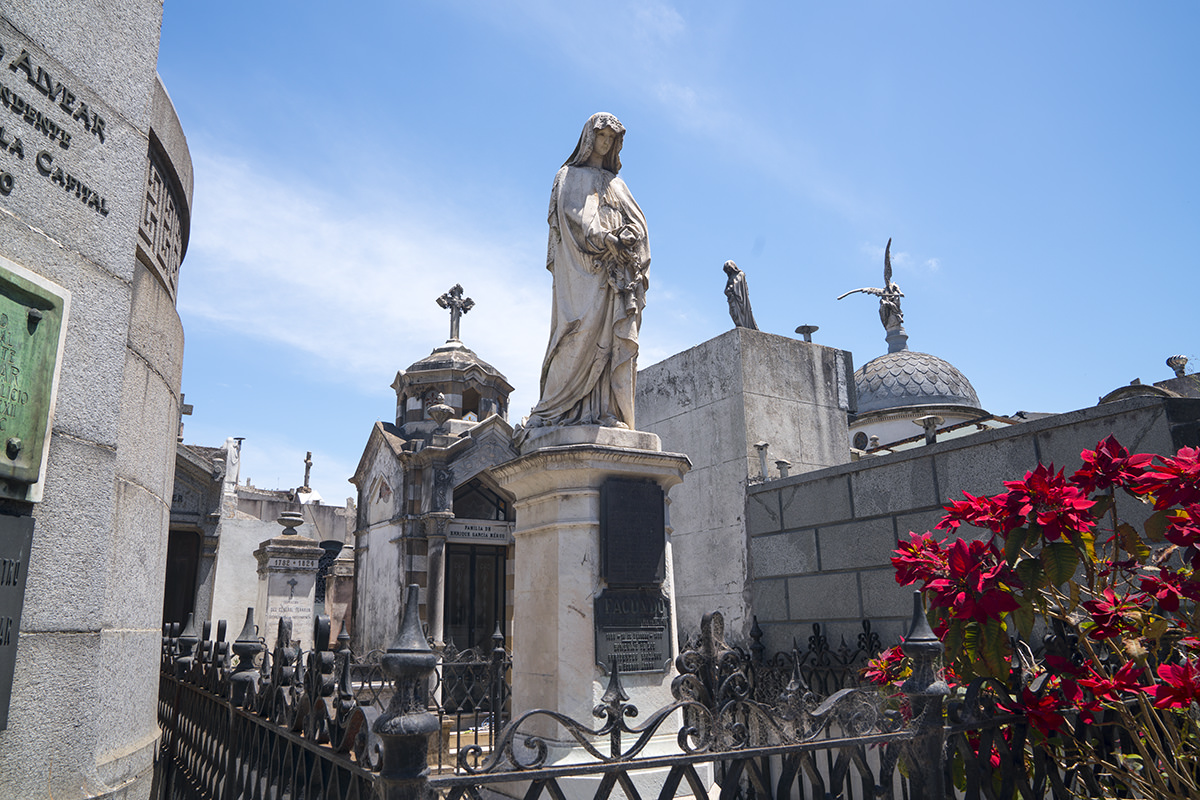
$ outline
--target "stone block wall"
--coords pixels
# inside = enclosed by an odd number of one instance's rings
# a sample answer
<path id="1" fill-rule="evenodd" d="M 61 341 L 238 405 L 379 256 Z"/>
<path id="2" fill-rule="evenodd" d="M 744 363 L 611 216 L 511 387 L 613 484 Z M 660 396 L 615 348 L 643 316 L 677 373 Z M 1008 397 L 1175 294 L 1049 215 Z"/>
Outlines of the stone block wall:
<path id="1" fill-rule="evenodd" d="M 749 487 L 745 497 L 749 545 L 750 599 L 769 650 L 787 649 L 794 637 L 803 642 L 814 622 L 822 623 L 835 647 L 843 634 L 852 645 L 863 618 L 872 620 L 886 647 L 897 642 L 911 612 L 911 590 L 895 583 L 890 553 L 907 533 L 930 531 L 942 516 L 943 504 L 967 491 L 974 495 L 1000 493 L 1005 480 L 1018 479 L 1040 462 L 1073 471 L 1080 466 L 1079 453 L 1111 434 L 1132 451 L 1166 453 L 1197 444 L 1200 400 L 1152 398 L 1134 398 L 875 458 L 863 460 Z M 1145 506 L 1129 498 L 1119 498 L 1118 512 L 1135 525 L 1147 515 Z"/>
<path id="2" fill-rule="evenodd" d="M 848 460 L 849 448 L 847 414 L 853 403 L 853 367 L 849 352 L 739 327 L 639 372 L 636 401 L 636 428 L 659 435 L 664 451 L 683 453 L 692 461 L 692 469 L 670 494 L 669 523 L 672 528 L 677 612 L 681 632 L 686 636 L 698 630 L 701 616 L 712 610 L 723 612 L 731 638 L 746 638 L 750 626 L 745 501 L 746 486 L 762 477 L 755 442 L 769 442 L 769 474 L 775 474 L 774 459 L 791 460 L 793 472 L 817 469 Z"/>

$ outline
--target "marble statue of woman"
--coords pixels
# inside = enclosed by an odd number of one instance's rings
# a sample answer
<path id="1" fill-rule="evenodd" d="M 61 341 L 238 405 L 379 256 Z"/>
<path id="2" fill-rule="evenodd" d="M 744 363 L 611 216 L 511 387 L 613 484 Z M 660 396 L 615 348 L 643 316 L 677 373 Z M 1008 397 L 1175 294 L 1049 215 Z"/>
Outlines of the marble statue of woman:
<path id="1" fill-rule="evenodd" d="M 547 265 L 553 276 L 553 301 L 550 338 L 542 369 L 540 399 L 523 425 L 527 428 L 567 425 L 596 425 L 633 429 L 638 332 L 644 303 L 650 257 L 645 217 L 623 180 L 618 175 L 625 128 L 613 114 L 596 113 L 586 123 L 574 151 L 555 176 L 549 206 L 549 237 Z"/>

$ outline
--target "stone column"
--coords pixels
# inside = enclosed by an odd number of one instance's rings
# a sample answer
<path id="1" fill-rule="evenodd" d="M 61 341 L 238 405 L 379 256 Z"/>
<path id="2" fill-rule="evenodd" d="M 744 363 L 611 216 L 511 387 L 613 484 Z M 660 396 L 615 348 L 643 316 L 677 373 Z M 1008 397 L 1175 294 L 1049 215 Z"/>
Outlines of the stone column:
<path id="1" fill-rule="evenodd" d="M 598 724 L 590 712 L 600 701 L 609 680 L 597 659 L 596 602 L 607 591 L 612 598 L 615 589 L 601 571 L 601 494 L 606 481 L 614 478 L 653 483 L 665 491 L 680 482 L 691 464 L 685 455 L 661 452 L 660 438 L 653 434 L 591 425 L 535 430 L 524 445 L 522 457 L 494 469 L 493 475 L 515 498 L 515 577 L 513 637 L 513 716 L 537 708 L 558 711 L 590 726 Z M 660 518 L 667 522 L 664 530 L 665 572 L 645 588 L 615 588 L 628 598 L 642 592 L 658 604 L 657 611 L 666 628 L 662 662 L 652 671 L 622 672 L 622 685 L 644 715 L 670 702 L 671 660 L 676 653 L 673 584 L 670 553 L 670 530 L 665 507 Z M 566 746 L 565 734 L 547 719 L 529 731 Z M 613 649 L 636 645 L 632 638 Z"/>
<path id="2" fill-rule="evenodd" d="M 427 542 L 427 565 L 426 598 L 428 633 L 433 641 L 435 650 L 440 653 L 444 645 L 445 550 L 448 523 L 454 516 L 452 512 L 432 512 L 424 516 L 424 520 Z"/>
<path id="3" fill-rule="evenodd" d="M 291 618 L 293 634 L 299 639 L 301 649 L 311 649 L 313 645 L 314 596 L 319 562 L 324 550 L 310 539 L 296 535 L 295 528 L 304 522 L 302 514 L 295 512 L 284 512 L 278 521 L 285 528 L 282 535 L 262 542 L 254 554 L 257 560 L 259 580 L 257 605 L 259 630 L 265 639 L 268 652 L 274 648 L 280 618 Z"/>

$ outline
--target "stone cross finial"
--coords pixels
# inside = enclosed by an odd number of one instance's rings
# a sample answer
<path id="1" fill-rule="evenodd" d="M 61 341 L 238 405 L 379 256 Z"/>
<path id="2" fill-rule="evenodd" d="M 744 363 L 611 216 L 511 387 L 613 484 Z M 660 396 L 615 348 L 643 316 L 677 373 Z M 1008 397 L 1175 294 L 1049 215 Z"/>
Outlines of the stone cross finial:
<path id="1" fill-rule="evenodd" d="M 450 341 L 458 341 L 460 337 L 460 317 L 474 307 L 473 299 L 463 297 L 463 287 L 459 284 L 455 284 L 449 291 L 437 299 L 438 304 L 444 309 L 449 309 L 451 314 Z"/>
<path id="2" fill-rule="evenodd" d="M 304 463 L 305 465 L 305 470 L 303 487 L 303 491 L 308 492 L 310 491 L 310 478 L 311 468 L 313 463 L 311 458 L 312 454 L 311 451 L 307 451 Z"/>
<path id="3" fill-rule="evenodd" d="M 184 439 L 183 432 L 184 425 L 182 420 L 182 416 L 187 415 L 192 415 L 194 410 L 194 405 L 185 403 L 185 394 L 181 393 L 179 400 L 179 411 L 180 419 L 179 423 L 178 440 L 181 443 Z"/>

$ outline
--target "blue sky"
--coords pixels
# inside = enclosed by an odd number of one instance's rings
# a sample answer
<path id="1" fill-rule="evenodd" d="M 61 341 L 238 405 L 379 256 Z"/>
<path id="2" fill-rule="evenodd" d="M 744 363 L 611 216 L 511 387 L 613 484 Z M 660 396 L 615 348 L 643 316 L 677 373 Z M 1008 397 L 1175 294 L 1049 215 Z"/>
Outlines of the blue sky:
<path id="1" fill-rule="evenodd" d="M 272 489 L 300 484 L 305 450 L 314 451 L 313 483 L 327 502 L 342 503 L 373 421 L 394 419 L 394 374 L 446 340 L 449 322 L 434 299 L 458 281 L 477 304 L 461 323 L 463 340 L 513 382 L 512 422 L 534 405 L 549 323 L 551 277 L 544 267 L 550 183 L 591 112 L 609 110 L 626 124 L 622 174 L 647 216 L 653 257 L 639 360 L 646 366 L 728 330 L 722 263 L 732 258 L 747 272 L 756 320 L 765 331 L 788 335 L 800 324 L 820 325 L 814 341 L 852 351 L 857 367 L 886 350 L 873 298 L 839 293 L 881 281 L 883 248 L 890 236 L 911 348 L 942 356 L 964 371 L 990 412 L 1075 410 L 1135 378 L 1150 382 L 1171 377 L 1163 359 L 1182 352 L 1200 367 L 1196 335 L 1200 97 L 1200 6 L 1193 3 L 974 3 L 505 2 L 307 3 L 173 2 L 165 4 L 159 68 L 187 133 L 196 173 L 191 241 L 180 279 L 179 306 L 186 333 L 183 390 L 196 412 L 184 422 L 187 442 L 211 445 L 244 436 L 242 478 Z"/>

